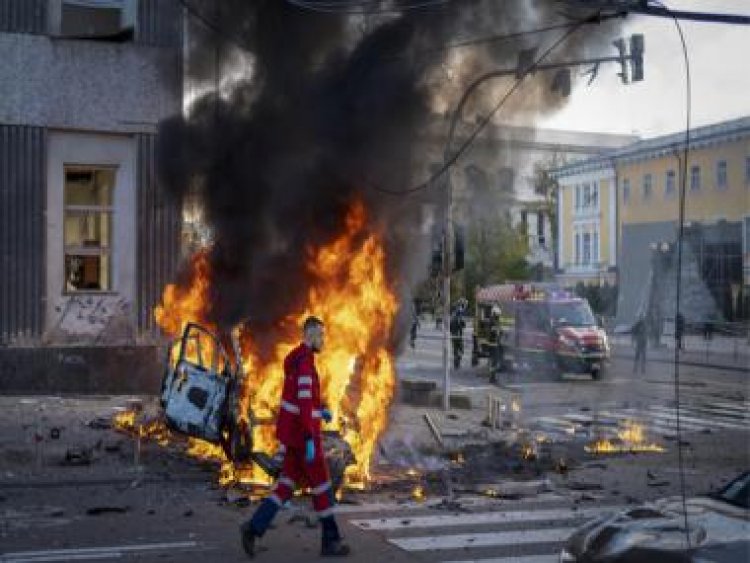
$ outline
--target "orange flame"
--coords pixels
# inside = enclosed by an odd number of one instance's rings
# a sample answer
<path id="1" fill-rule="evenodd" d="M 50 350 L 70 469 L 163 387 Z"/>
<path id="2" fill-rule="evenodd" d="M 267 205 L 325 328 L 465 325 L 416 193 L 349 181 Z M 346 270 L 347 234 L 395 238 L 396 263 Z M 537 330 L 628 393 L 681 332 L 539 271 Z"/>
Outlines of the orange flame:
<path id="1" fill-rule="evenodd" d="M 272 419 L 279 406 L 283 381 L 282 359 L 300 341 L 299 327 L 306 316 L 313 314 L 323 319 L 326 326 L 326 340 L 324 349 L 315 360 L 321 377 L 321 392 L 334 416 L 334 422 L 327 429 L 337 429 L 351 446 L 357 463 L 347 470 L 348 483 L 365 483 L 369 477 L 370 462 L 377 440 L 386 427 L 388 408 L 393 397 L 395 376 L 393 359 L 387 346 L 398 304 L 395 294 L 389 286 L 385 272 L 386 257 L 381 237 L 368 230 L 366 210 L 360 202 L 351 207 L 346 219 L 344 232 L 329 244 L 317 249 L 308 249 L 307 269 L 315 281 L 308 290 L 307 303 L 301 310 L 289 313 L 284 326 L 290 327 L 275 348 L 271 362 L 262 363 L 251 334 L 242 333 L 243 367 L 246 376 L 242 396 L 242 412 L 252 411 L 255 417 L 271 419 L 271 423 L 254 426 L 254 449 L 273 454 L 277 447 Z M 176 338 L 188 322 L 198 322 L 210 329 L 216 328 L 205 322 L 210 309 L 209 290 L 212 278 L 206 250 L 193 256 L 190 286 L 184 289 L 170 284 L 164 290 L 162 302 L 154 311 L 156 321 L 166 334 Z M 220 448 L 194 439 L 190 452 L 200 457 L 224 458 Z M 229 480 L 245 479 L 264 480 L 264 476 L 257 467 L 250 472 L 233 473 Z"/>
<path id="2" fill-rule="evenodd" d="M 618 431 L 618 436 L 616 440 L 602 439 L 598 440 L 591 444 L 584 446 L 585 452 L 598 454 L 615 453 L 656 452 L 665 452 L 664 448 L 654 443 L 648 443 L 645 436 L 643 425 L 630 421 L 626 421 L 623 429 Z"/>

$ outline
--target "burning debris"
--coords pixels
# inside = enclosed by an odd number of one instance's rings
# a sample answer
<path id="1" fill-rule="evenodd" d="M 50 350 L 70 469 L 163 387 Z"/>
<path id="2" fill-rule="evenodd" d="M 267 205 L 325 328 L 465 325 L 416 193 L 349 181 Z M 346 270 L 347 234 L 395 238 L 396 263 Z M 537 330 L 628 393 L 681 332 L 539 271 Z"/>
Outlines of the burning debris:
<path id="1" fill-rule="evenodd" d="M 643 453 L 647 452 L 662 453 L 666 449 L 655 443 L 649 443 L 646 439 L 643 426 L 635 422 L 630 421 L 626 421 L 623 429 L 618 430 L 617 437 L 609 439 L 600 439 L 583 447 L 587 453 L 602 454 L 633 453 Z"/>

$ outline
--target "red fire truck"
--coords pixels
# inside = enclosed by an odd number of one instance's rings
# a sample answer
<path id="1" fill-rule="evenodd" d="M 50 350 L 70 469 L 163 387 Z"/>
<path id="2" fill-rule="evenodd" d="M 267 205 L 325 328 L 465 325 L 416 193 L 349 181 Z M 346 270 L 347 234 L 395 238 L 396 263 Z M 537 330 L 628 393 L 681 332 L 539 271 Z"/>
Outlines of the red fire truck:
<path id="1" fill-rule="evenodd" d="M 560 373 L 590 373 L 594 379 L 600 378 L 609 361 L 610 351 L 606 333 L 599 327 L 587 301 L 550 284 L 502 284 L 477 289 L 472 356 L 472 364 L 477 365 L 479 358 L 486 357 L 496 360 L 495 365 L 516 370 L 523 366 Z"/>

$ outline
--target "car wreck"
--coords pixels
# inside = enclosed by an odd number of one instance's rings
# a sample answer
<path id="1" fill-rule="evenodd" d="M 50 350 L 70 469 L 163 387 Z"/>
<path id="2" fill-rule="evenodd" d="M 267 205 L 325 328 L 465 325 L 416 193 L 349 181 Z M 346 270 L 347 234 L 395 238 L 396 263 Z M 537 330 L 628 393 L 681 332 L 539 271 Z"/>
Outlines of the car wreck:
<path id="1" fill-rule="evenodd" d="M 601 517 L 584 525 L 569 538 L 560 556 L 560 563 L 736 563 L 750 560 L 750 470 L 740 475 L 717 492 L 706 496 L 686 499 L 684 503 L 681 497 L 666 498 L 634 508 Z M 687 513 L 687 529 L 685 525 L 685 513 Z"/>
<path id="2" fill-rule="evenodd" d="M 234 335 L 230 338 L 231 346 L 227 346 L 218 336 L 197 323 L 188 323 L 178 341 L 169 346 L 161 389 L 160 402 L 167 426 L 175 432 L 221 446 L 227 459 L 237 465 L 257 464 L 270 477 L 278 476 L 282 460 L 280 456 L 254 449 L 253 431 L 260 424 L 275 424 L 275 417 L 260 421 L 248 407 L 248 412 L 242 412 L 241 394 L 245 380 L 238 340 Z M 323 438 L 333 486 L 337 488 L 342 484 L 346 468 L 356 462 L 351 448 L 338 431 L 324 431 Z"/>

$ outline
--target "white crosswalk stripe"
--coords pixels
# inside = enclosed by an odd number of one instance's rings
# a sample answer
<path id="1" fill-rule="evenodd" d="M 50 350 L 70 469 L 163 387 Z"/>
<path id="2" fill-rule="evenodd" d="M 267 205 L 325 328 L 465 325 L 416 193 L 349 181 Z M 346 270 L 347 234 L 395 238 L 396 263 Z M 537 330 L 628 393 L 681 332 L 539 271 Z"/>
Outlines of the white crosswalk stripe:
<path id="1" fill-rule="evenodd" d="M 501 505 L 478 507 L 472 512 L 417 514 L 398 505 L 392 505 L 390 510 L 379 504 L 378 518 L 353 518 L 350 523 L 361 530 L 379 534 L 391 544 L 407 552 L 434 552 L 433 560 L 448 563 L 466 563 L 473 561 L 480 563 L 550 563 L 557 560 L 563 543 L 583 523 L 595 517 L 620 510 L 619 506 L 599 506 L 576 509 L 568 500 L 558 496 L 560 500 L 540 503 L 532 498 Z"/>
<path id="2" fill-rule="evenodd" d="M 537 530 L 518 530 L 507 532 L 492 532 L 427 536 L 407 538 L 399 538 L 388 540 L 393 544 L 407 551 L 443 550 L 485 547 L 508 547 L 531 544 L 550 543 L 559 543 L 563 541 L 576 531 L 575 527 Z"/>
<path id="3" fill-rule="evenodd" d="M 614 408 L 609 405 L 602 405 L 602 409 L 596 412 L 584 414 L 577 412 L 569 412 L 554 416 L 549 415 L 531 418 L 530 422 L 550 431 L 564 432 L 569 435 L 587 432 L 592 427 L 616 426 L 627 421 L 633 421 L 643 425 L 648 433 L 672 435 L 676 432 L 677 410 L 674 406 L 654 404 L 638 408 Z M 750 412 L 744 402 L 731 403 L 730 402 L 690 402 L 680 406 L 680 427 L 685 432 L 700 432 L 706 430 L 750 430 Z"/>
<path id="4" fill-rule="evenodd" d="M 554 554 L 544 555 L 522 556 L 521 557 L 515 556 L 511 557 L 491 558 L 475 559 L 471 560 L 447 561 L 442 563 L 559 563 L 559 554 L 555 553 Z"/>

